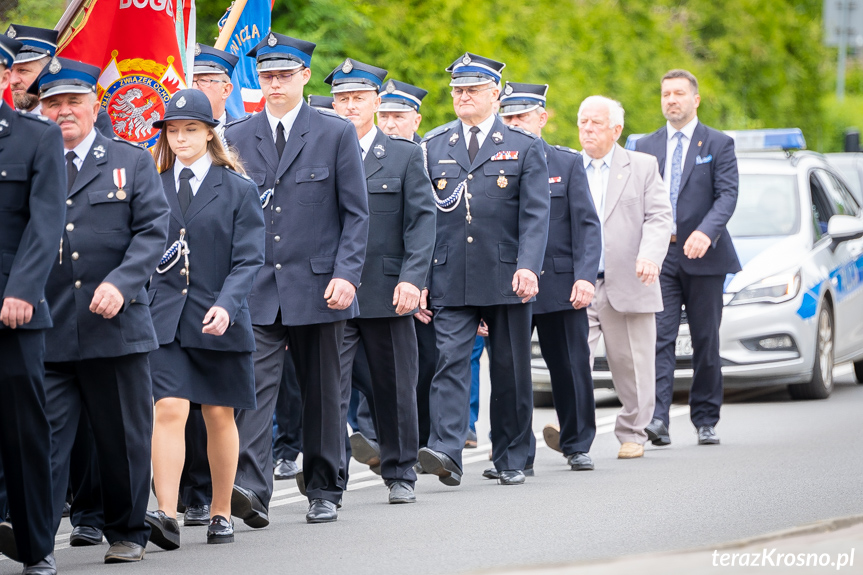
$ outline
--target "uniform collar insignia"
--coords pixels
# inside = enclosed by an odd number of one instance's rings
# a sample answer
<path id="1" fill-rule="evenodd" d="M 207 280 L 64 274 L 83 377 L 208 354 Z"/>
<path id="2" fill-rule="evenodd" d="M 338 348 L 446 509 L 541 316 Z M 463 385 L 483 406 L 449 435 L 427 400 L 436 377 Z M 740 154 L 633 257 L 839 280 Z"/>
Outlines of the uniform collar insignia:
<path id="1" fill-rule="evenodd" d="M 374 146 L 373 151 L 376 157 L 379 158 L 383 157 L 385 154 L 385 148 L 382 144 L 378 144 Z"/>
<path id="2" fill-rule="evenodd" d="M 492 134 L 492 138 L 495 143 L 501 143 L 503 139 L 501 132 L 495 132 Z"/>
<path id="3" fill-rule="evenodd" d="M 454 132 L 451 136 L 449 140 L 449 144 L 452 146 L 453 145 L 459 140 L 459 134 L 458 132 Z"/>
<path id="4" fill-rule="evenodd" d="M 93 148 L 93 154 L 97 159 L 101 159 L 105 154 L 105 148 L 100 144 Z"/>
<path id="5" fill-rule="evenodd" d="M 0 119 L 0 126 L 7 127 L 8 127 L 8 123 L 6 119 L 4 118 L 2 119 Z"/>

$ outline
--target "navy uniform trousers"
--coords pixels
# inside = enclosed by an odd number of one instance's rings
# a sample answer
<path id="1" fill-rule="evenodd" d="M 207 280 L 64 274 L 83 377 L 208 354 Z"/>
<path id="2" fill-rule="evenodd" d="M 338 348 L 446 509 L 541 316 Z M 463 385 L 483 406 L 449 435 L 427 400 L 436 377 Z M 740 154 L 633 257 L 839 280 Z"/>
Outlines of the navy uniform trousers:
<path id="1" fill-rule="evenodd" d="M 531 304 L 507 304 L 479 307 L 451 307 L 435 308 L 434 323 L 439 357 L 435 377 L 431 384 L 430 412 L 437 415 L 431 422 L 428 448 L 446 454 L 462 469 L 462 450 L 469 429 L 470 385 L 471 381 L 470 354 L 480 320 L 484 320 L 489 327 L 489 344 L 491 391 L 490 404 L 491 437 L 493 448 L 492 459 L 497 470 L 519 470 L 525 468 L 529 455 L 532 432 L 530 424 L 533 408 L 529 353 L 514 353 L 514 350 L 530 350 L 531 326 Z"/>
<path id="2" fill-rule="evenodd" d="M 55 529 L 53 524 L 54 514 L 51 502 L 51 467 L 49 458 L 33 455 L 50 453 L 50 426 L 45 412 L 46 400 L 42 380 L 44 369 L 44 334 L 42 330 L 0 329 L 0 392 L 4 398 L 0 402 L 0 455 L 5 473 L 5 483 L 12 496 L 7 503 L 12 520 L 20 560 L 26 563 L 35 563 L 53 551 Z"/>
<path id="3" fill-rule="evenodd" d="M 273 446 L 273 461 L 283 460 L 296 461 L 302 450 L 302 396 L 293 361 L 290 352 L 286 351 L 281 383 L 277 398 L 275 417 L 277 428 Z"/>

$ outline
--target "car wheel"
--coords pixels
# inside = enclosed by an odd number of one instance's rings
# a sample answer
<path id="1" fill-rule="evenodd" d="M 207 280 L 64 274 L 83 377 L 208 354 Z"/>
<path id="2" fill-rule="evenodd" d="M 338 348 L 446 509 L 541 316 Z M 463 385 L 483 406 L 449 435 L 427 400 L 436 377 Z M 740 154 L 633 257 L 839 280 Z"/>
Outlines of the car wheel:
<path id="1" fill-rule="evenodd" d="M 830 305 L 825 302 L 820 311 L 818 317 L 816 337 L 816 354 L 811 381 L 807 383 L 788 385 L 789 391 L 793 399 L 825 399 L 831 394 L 833 387 L 834 349 L 832 311 Z"/>
<path id="2" fill-rule="evenodd" d="M 553 407 L 553 399 L 551 391 L 539 391 L 533 390 L 533 403 L 535 408 L 544 408 Z"/>
<path id="3" fill-rule="evenodd" d="M 854 365 L 854 371 L 857 383 L 859 384 L 863 384 L 863 360 L 854 362 L 853 367 Z"/>

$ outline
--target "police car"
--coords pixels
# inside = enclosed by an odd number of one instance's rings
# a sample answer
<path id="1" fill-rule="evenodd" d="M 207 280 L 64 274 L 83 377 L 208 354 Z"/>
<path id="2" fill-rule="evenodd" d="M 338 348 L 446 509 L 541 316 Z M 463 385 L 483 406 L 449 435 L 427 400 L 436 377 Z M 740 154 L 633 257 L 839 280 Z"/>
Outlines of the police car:
<path id="1" fill-rule="evenodd" d="M 720 340 L 720 353 L 725 384 L 729 387 L 787 384 L 792 397 L 800 399 L 828 398 L 833 388 L 833 368 L 836 363 L 853 362 L 857 381 L 863 381 L 863 211 L 840 174 L 819 154 L 807 151 L 800 129 L 726 132 L 735 139 L 740 177 L 738 204 L 728 226 L 743 269 L 726 277 Z M 675 383 L 687 388 L 692 376 L 692 345 L 684 308 L 677 343 Z M 548 376 L 535 341 L 532 362 L 537 402 L 547 401 Z M 601 340 L 597 349 L 593 376 L 597 388 L 612 385 Z M 629 136 L 626 148 L 633 149 L 636 136 Z"/>

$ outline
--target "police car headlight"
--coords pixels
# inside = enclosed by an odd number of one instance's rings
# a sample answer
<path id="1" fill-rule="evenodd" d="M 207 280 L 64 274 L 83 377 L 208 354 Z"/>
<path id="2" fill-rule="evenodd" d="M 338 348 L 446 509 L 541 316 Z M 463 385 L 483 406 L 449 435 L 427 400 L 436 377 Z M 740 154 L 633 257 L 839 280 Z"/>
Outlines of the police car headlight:
<path id="1" fill-rule="evenodd" d="M 736 305 L 752 303 L 781 303 L 795 298 L 800 291 L 801 283 L 800 269 L 794 272 L 769 277 L 748 286 L 736 294 L 730 301 L 728 305 Z"/>

